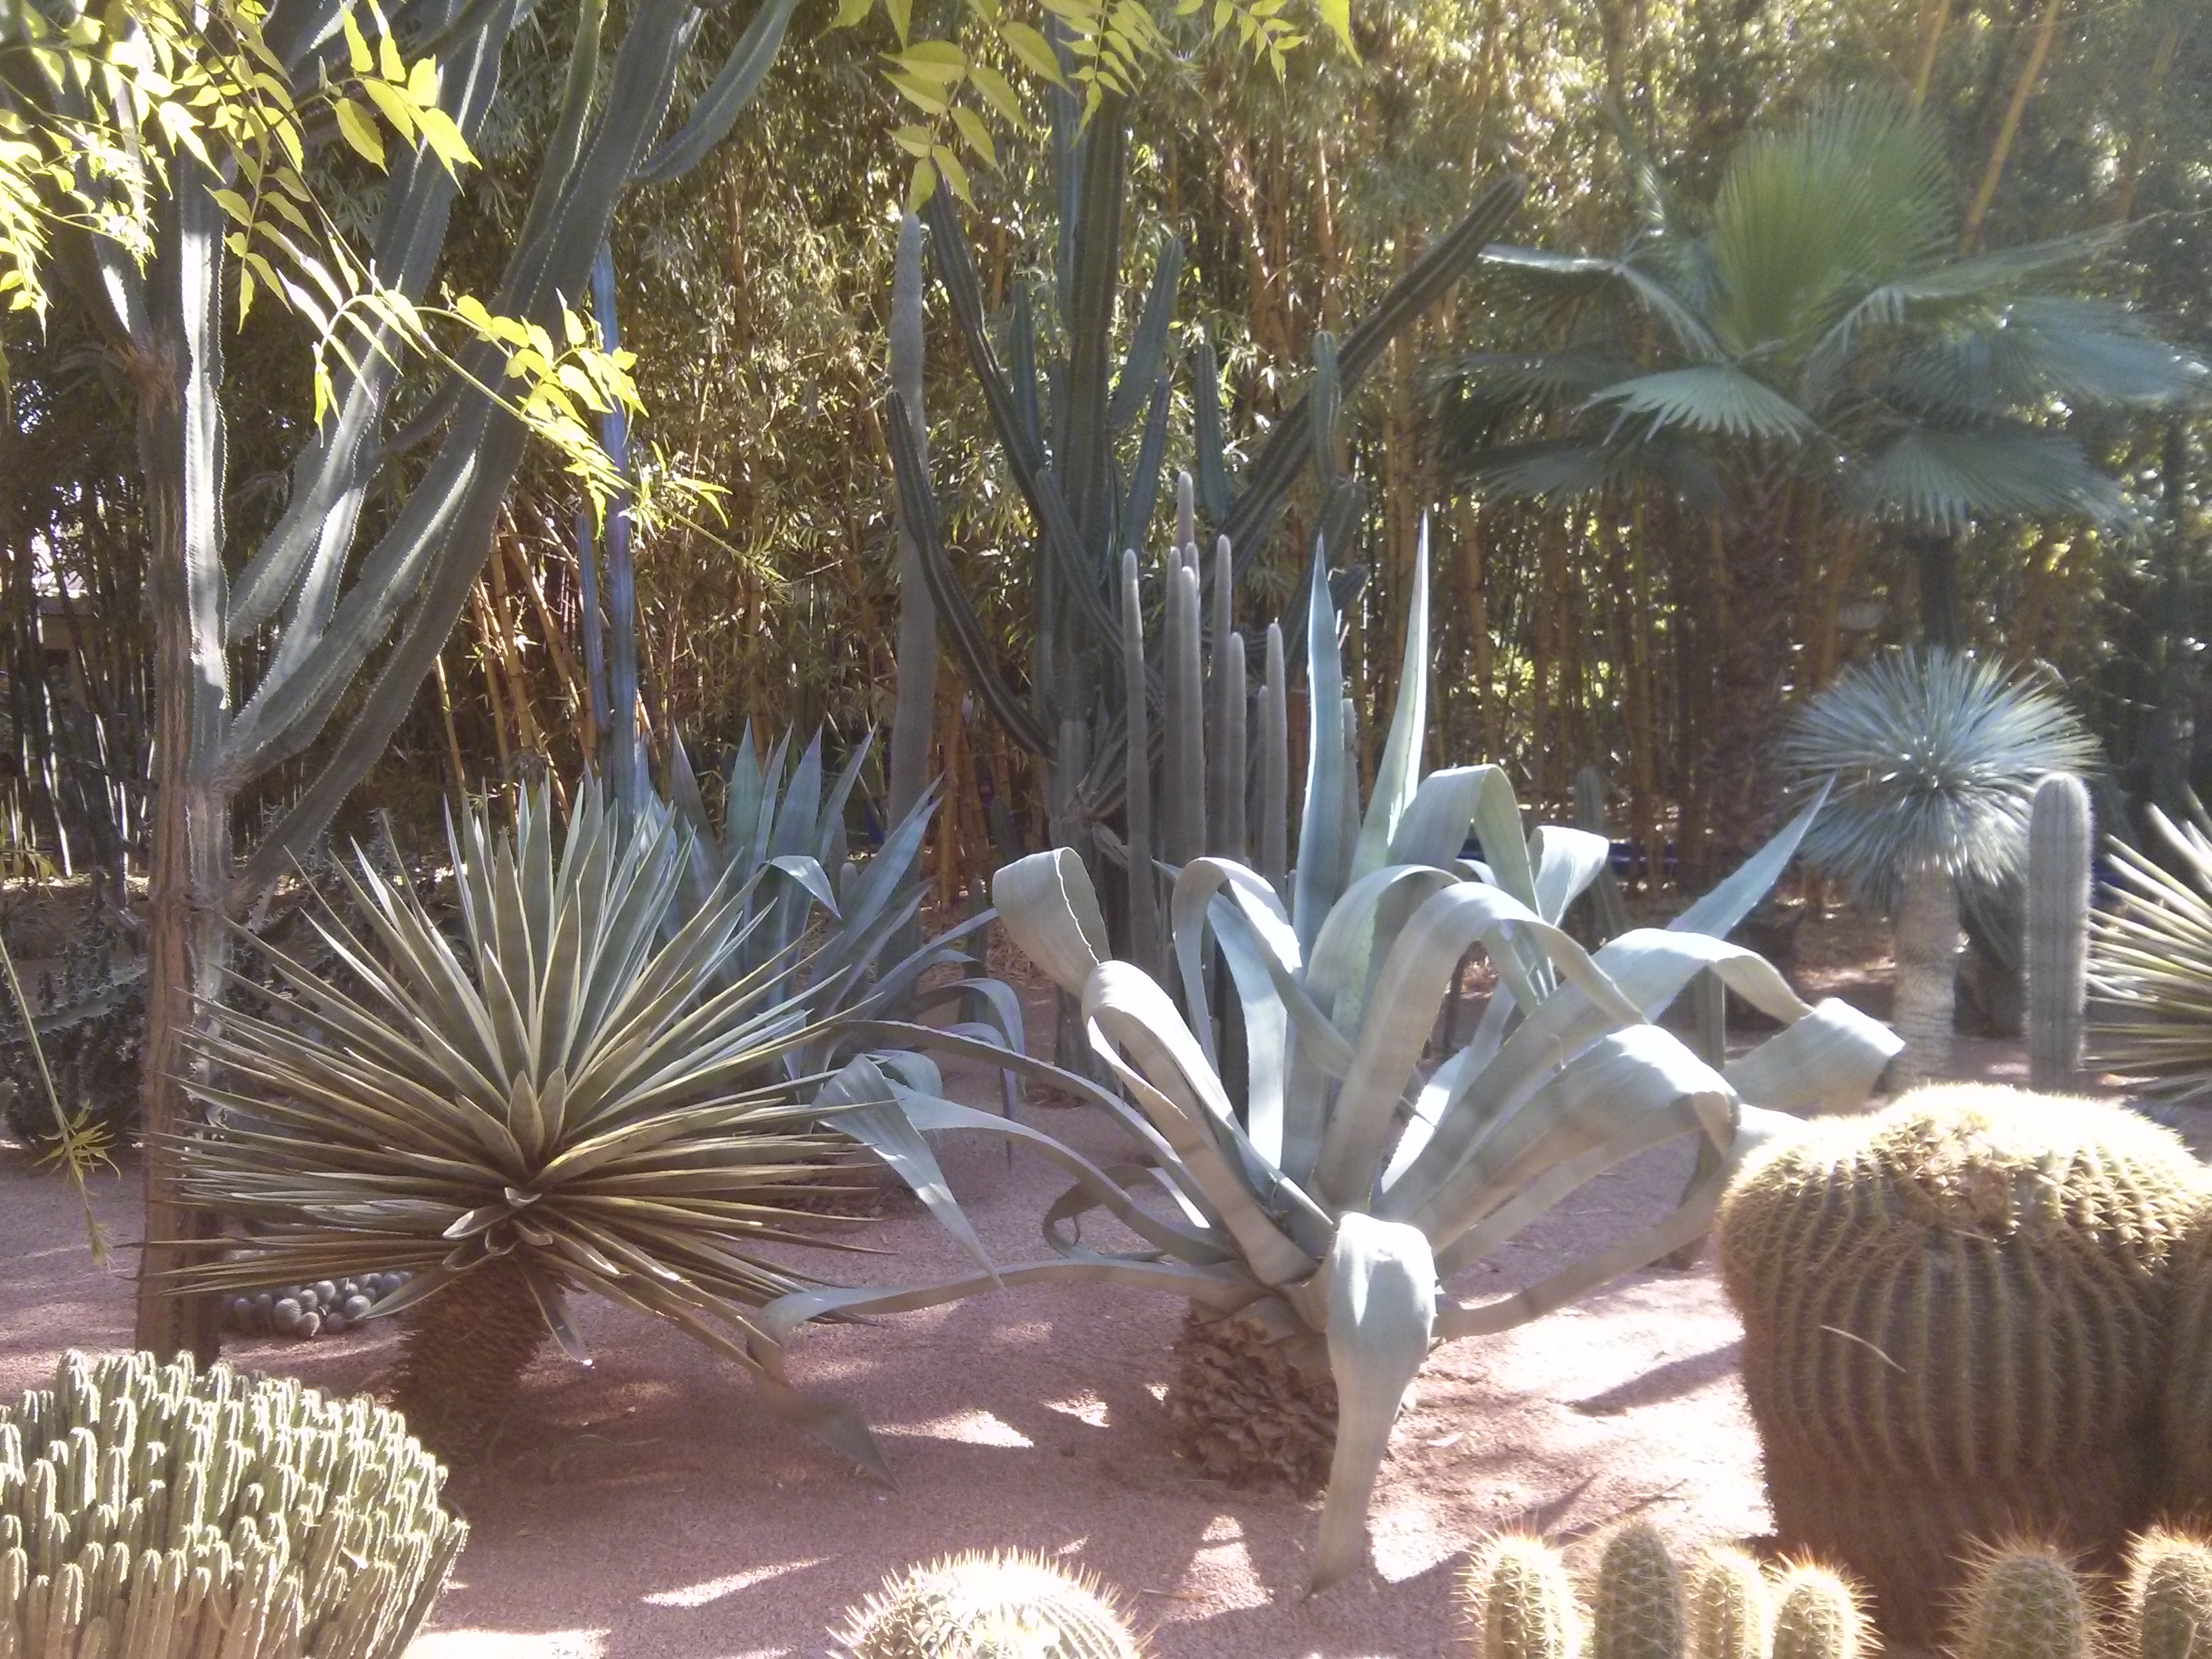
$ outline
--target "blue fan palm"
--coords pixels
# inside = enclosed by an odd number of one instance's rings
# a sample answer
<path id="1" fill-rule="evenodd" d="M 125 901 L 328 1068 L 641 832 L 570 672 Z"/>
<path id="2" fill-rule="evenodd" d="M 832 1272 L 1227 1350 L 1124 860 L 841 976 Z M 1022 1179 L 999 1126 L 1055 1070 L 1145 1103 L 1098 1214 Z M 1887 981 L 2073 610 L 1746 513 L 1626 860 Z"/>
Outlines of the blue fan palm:
<path id="1" fill-rule="evenodd" d="M 2094 765 L 2097 749 L 2071 710 L 2050 690 L 1988 660 L 1940 649 L 1893 651 L 1853 667 L 1807 703 L 1794 719 L 1781 747 L 1784 769 L 1802 786 L 1835 785 L 1800 849 L 1809 864 L 1844 880 L 1856 898 L 1890 915 L 1895 939 L 1896 997 L 1893 1024 L 1908 1046 L 1896 1064 L 1900 1082 L 1942 1074 L 1949 1054 L 1962 884 L 1991 890 L 2019 879 L 2024 864 L 2030 800 L 2039 780 L 2053 772 L 2079 772 Z"/>

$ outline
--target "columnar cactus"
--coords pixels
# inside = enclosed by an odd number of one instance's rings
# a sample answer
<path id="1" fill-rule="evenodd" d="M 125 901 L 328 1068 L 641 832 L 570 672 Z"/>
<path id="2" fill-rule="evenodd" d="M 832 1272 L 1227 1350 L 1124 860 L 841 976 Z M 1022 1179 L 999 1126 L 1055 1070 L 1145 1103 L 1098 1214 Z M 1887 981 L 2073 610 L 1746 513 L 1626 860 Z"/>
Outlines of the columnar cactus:
<path id="1" fill-rule="evenodd" d="M 0 1410 L 0 1656 L 99 1656 L 112 1659 L 220 1653 L 226 1659 L 300 1659 L 306 1655 L 398 1659 L 427 1618 L 468 1533 L 438 1502 L 445 1472 L 408 1434 L 403 1419 L 362 1398 L 333 1400 L 300 1384 L 136 1355 L 92 1362 L 73 1352 L 61 1361 L 54 1384 Z"/>
<path id="2" fill-rule="evenodd" d="M 2149 1518 L 2160 1456 L 2155 1434 L 2179 1247 L 2205 1200 L 2205 1172 L 2175 1137 L 2136 1115 L 2109 1105 L 1987 1087 L 1954 1086 L 1918 1091 L 1873 1117 L 1820 1121 L 1745 1170 L 1725 1199 L 1718 1226 L 1723 1279 L 1745 1323 L 1744 1382 L 1765 1449 L 1767 1489 L 1783 1546 L 1845 1564 L 1876 1593 L 1879 1623 L 1893 1641 L 1932 1641 L 1968 1541 L 2027 1525 L 2063 1544 L 2112 1551 Z"/>
<path id="3" fill-rule="evenodd" d="M 2086 1000 L 2093 843 L 2090 798 L 2080 777 L 2056 772 L 2042 780 L 2031 800 L 2026 879 L 2025 975 L 2031 1085 L 2040 1091 L 2071 1088 L 2081 1066 Z"/>
<path id="4" fill-rule="evenodd" d="M 2084 1659 L 2089 1650 L 2089 1622 L 2077 1577 L 2068 1557 L 2049 1549 L 2012 1547 L 1990 1553 L 1968 1580 L 1961 1607 L 1955 1650 L 1959 1659 Z"/>
<path id="5" fill-rule="evenodd" d="M 1766 1659 L 1772 1624 L 1771 1595 L 1759 1562 L 1742 1550 L 1726 1547 L 1710 1550 L 1696 1565 L 1690 1577 L 1687 1595 L 1689 1648 L 1695 1659 Z"/>
<path id="6" fill-rule="evenodd" d="M 1858 1595 L 1844 1578 L 1819 1566 L 1800 1565 L 1787 1571 L 1774 1587 L 1776 1607 L 1770 1652 L 1771 1659 L 1859 1659 L 1870 1645 L 1866 1621 Z"/>
<path id="7" fill-rule="evenodd" d="M 2157 1529 L 2137 1540 L 2130 1555 L 2126 1609 L 2129 1644 L 2138 1659 L 2193 1659 L 2212 1650 L 2212 1551 L 2202 1540 Z"/>
<path id="8" fill-rule="evenodd" d="M 970 1552 L 893 1576 L 876 1595 L 851 1612 L 838 1641 L 858 1659 L 1143 1659 L 1145 1650 L 1109 1595 L 1042 1557 L 1018 1552 Z"/>
<path id="9" fill-rule="evenodd" d="M 1681 1584 L 1663 1540 L 1647 1522 L 1628 1526 L 1611 1540 L 1601 1559 L 1594 1599 L 1591 1659 L 1681 1659 L 1683 1646 Z"/>
<path id="10" fill-rule="evenodd" d="M 1538 1539 L 1508 1534 L 1492 1540 L 1478 1551 L 1462 1582 L 1462 1593 L 1474 1631 L 1474 1650 L 1483 1659 L 1572 1659 L 1579 1648 L 1574 1595 L 1559 1554 Z"/>

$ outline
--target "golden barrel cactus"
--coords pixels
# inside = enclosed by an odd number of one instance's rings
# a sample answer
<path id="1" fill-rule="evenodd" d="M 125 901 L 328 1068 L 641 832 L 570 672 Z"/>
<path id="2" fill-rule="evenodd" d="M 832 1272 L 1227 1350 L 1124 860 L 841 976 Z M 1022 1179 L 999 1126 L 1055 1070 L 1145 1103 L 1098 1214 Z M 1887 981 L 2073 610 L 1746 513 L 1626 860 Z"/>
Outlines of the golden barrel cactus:
<path id="1" fill-rule="evenodd" d="M 2158 1425 L 2178 1253 L 2207 1194 L 2204 1171 L 2176 1137 L 2130 1111 L 2105 1104 L 1983 1085 L 1923 1089 L 1872 1116 L 1820 1121 L 1747 1167 L 1726 1196 L 1718 1226 L 1723 1278 L 1746 1326 L 1743 1376 L 1765 1451 L 1768 1493 L 1783 1547 L 1844 1564 L 1870 1585 L 1888 1638 L 1917 1645 L 1934 1639 L 1970 1543 L 2022 1529 L 2115 1558 L 2127 1533 L 2147 1522 L 2158 1496 Z"/>

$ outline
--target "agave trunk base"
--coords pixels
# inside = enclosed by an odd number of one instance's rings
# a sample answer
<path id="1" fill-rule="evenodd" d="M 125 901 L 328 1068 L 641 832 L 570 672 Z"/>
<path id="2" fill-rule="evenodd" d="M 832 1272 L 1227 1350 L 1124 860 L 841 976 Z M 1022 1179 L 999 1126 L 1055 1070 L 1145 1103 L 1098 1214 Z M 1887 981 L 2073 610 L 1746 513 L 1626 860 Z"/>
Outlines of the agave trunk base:
<path id="1" fill-rule="evenodd" d="M 514 1407 L 520 1377 L 543 1346 L 549 1329 L 520 1267 L 510 1258 L 494 1258 L 416 1304 L 405 1318 L 398 1370 L 391 1401 L 423 1444 L 453 1464 L 485 1456 Z"/>
<path id="2" fill-rule="evenodd" d="M 1260 1322 L 1242 1315 L 1219 1316 L 1193 1307 L 1175 1347 L 1178 1368 L 1166 1400 L 1175 1449 L 1207 1476 L 1237 1486 L 1286 1486 L 1303 1497 L 1312 1497 L 1326 1485 L 1338 1427 L 1336 1389 L 1325 1369 L 1302 1367 L 1292 1361 L 1281 1341 Z"/>

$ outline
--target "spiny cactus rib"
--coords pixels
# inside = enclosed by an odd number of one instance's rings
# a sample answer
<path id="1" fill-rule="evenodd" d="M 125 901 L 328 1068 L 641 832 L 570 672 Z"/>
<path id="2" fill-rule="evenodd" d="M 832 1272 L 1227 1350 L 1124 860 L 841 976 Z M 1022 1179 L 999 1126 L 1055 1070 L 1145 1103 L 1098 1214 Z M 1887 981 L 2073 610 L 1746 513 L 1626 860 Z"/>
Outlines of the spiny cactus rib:
<path id="1" fill-rule="evenodd" d="M 1919 1091 L 1871 1118 L 1825 1121 L 1743 1172 L 1725 1200 L 1719 1226 L 1723 1279 L 1745 1323 L 1744 1382 L 1765 1453 L 1768 1492 L 1783 1545 L 1847 1565 L 1878 1596 L 1880 1623 L 1893 1641 L 1932 1642 L 1966 1543 L 2024 1524 L 2069 1545 L 2112 1550 L 2148 1516 L 2158 1459 L 2154 1434 L 2178 1249 L 2206 1199 L 2205 1172 L 2174 1136 L 2121 1108 L 1992 1088 L 1957 1086 Z"/>
<path id="2" fill-rule="evenodd" d="M 1786 1571 L 1775 1588 L 1776 1609 L 1770 1650 L 1771 1659 L 1859 1659 L 1870 1645 L 1864 1614 L 1851 1587 L 1836 1574 L 1813 1565 L 1796 1565 Z"/>
<path id="3" fill-rule="evenodd" d="M 1646 1522 L 1627 1526 L 1611 1540 L 1601 1559 L 1594 1597 L 1591 1659 L 1681 1659 L 1683 1646 L 1682 1596 L 1680 1578 L 1662 1538 Z"/>
<path id="4" fill-rule="evenodd" d="M 360 1397 L 336 1401 L 293 1381 L 247 1376 L 220 1365 L 202 1373 L 186 1357 L 164 1367 L 145 1353 L 92 1362 L 73 1352 L 61 1361 L 54 1384 L 0 1410 L 0 1656 L 147 1659 L 220 1653 L 223 1659 L 301 1659 L 303 1655 L 397 1659 L 427 1618 L 468 1533 L 438 1502 L 445 1473 L 393 1414 Z"/>
<path id="5" fill-rule="evenodd" d="M 970 1553 L 920 1566 L 886 1580 L 878 1594 L 850 1612 L 838 1642 L 857 1659 L 1144 1659 L 1145 1650 L 1110 1596 L 1087 1577 L 1073 1576 L 1045 1557 L 1018 1552 Z"/>
<path id="6" fill-rule="evenodd" d="M 1478 1551 L 1462 1582 L 1464 1598 L 1474 1625 L 1474 1652 L 1481 1659 L 1572 1659 L 1578 1647 L 1574 1595 L 1559 1553 L 1538 1539 L 1510 1534 L 1493 1539 Z"/>
<path id="7" fill-rule="evenodd" d="M 2090 797 L 2081 778 L 2060 772 L 2042 780 L 2031 802 L 2027 866 L 2024 961 L 2031 1086 L 2044 1091 L 2074 1087 L 2081 1063 L 2087 988 L 2093 838 Z"/>
<path id="8" fill-rule="evenodd" d="M 2085 1659 L 2089 1650 L 2089 1620 L 2073 1564 L 2066 1555 L 2048 1548 L 2013 1547 L 1990 1552 L 1969 1577 L 1962 1602 L 1955 1650 L 1959 1659 Z"/>
<path id="9" fill-rule="evenodd" d="M 2201 1659 L 2212 1650 L 2212 1549 L 2200 1540 L 2159 1529 L 2138 1539 L 2130 1553 L 2126 1603 L 2127 1649 L 2138 1659 Z"/>
<path id="10" fill-rule="evenodd" d="M 1742 1550 L 1722 1547 L 1708 1551 L 1691 1573 L 1687 1593 L 1688 1646 L 1693 1659 L 1767 1659 L 1772 1622 L 1771 1595 L 1759 1562 Z"/>

